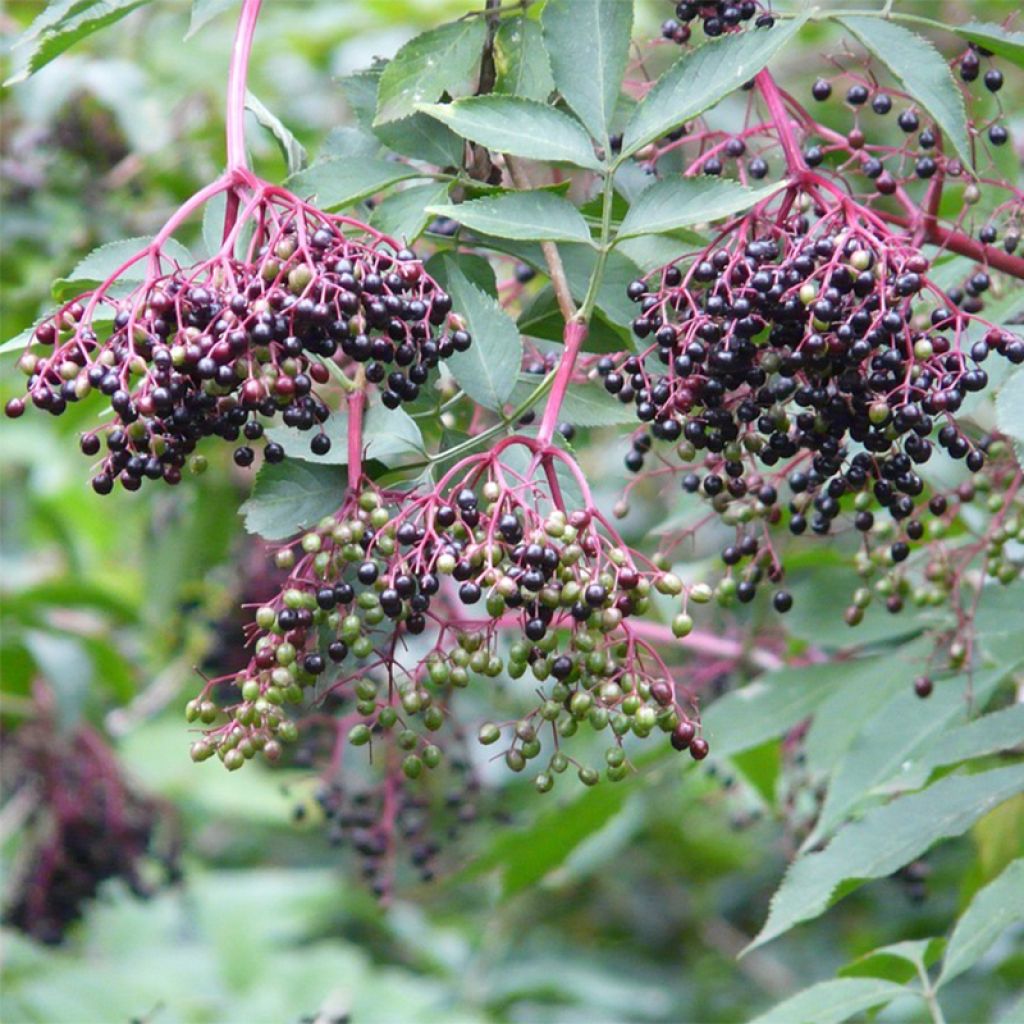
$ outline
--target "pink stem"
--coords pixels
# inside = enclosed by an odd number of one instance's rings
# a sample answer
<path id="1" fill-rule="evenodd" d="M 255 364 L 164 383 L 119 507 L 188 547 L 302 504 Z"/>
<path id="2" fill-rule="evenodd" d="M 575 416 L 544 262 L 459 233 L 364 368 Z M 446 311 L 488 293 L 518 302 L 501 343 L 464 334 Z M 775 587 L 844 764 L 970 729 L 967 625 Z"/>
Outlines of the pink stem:
<path id="1" fill-rule="evenodd" d="M 756 75 L 755 82 L 759 91 L 767 106 L 782 145 L 790 175 L 797 178 L 801 176 L 805 168 L 804 162 L 795 138 L 782 95 L 768 70 L 764 69 Z"/>
<path id="2" fill-rule="evenodd" d="M 544 449 L 549 446 L 557 424 L 561 407 L 574 370 L 578 354 L 587 335 L 587 326 L 577 321 L 571 321 L 566 324 L 564 335 L 564 349 L 549 398 L 546 404 L 544 413 L 537 437 L 537 444 Z"/>
<path id="3" fill-rule="evenodd" d="M 229 174 L 239 169 L 247 169 L 244 131 L 245 97 L 247 85 L 248 66 L 256 24 L 262 0 L 244 0 L 240 15 L 229 68 L 226 115 L 227 168 Z"/>
<path id="4" fill-rule="evenodd" d="M 348 478 L 350 487 L 356 487 L 362 475 L 363 438 L 363 417 L 365 406 L 365 391 L 360 389 L 350 393 L 347 398 L 348 418 Z"/>

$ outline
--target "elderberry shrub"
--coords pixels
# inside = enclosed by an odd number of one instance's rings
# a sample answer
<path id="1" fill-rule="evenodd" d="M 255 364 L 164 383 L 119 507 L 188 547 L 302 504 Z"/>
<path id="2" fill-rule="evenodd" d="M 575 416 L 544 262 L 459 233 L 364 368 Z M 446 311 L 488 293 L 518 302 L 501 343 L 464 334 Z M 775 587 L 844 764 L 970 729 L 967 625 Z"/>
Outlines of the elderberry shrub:
<path id="1" fill-rule="evenodd" d="M 285 424 L 303 430 L 320 429 L 330 410 L 316 390 L 330 382 L 330 366 L 362 365 L 367 380 L 381 387 L 381 403 L 390 408 L 415 399 L 438 361 L 469 347 L 471 338 L 451 312 L 451 297 L 432 280 L 412 251 L 345 238 L 336 219 L 306 206 L 277 210 L 268 202 L 264 241 L 245 260 L 224 257 L 159 276 L 120 299 L 101 289 L 75 299 L 37 327 L 19 366 L 28 375 L 27 390 L 31 404 L 56 416 L 96 390 L 108 399 L 115 415 L 110 424 L 82 435 L 82 453 L 100 459 L 91 483 L 98 494 L 110 493 L 116 481 L 134 491 L 147 479 L 178 483 L 187 459 L 202 438 L 215 435 L 231 442 L 261 439 L 264 421 L 280 415 Z M 256 453 L 245 443 L 235 450 L 236 464 L 251 465 Z M 310 445 L 317 455 L 328 452 L 331 440 L 321 430 Z M 20 415 L 25 405 L 20 399 L 8 404 L 7 415 Z M 280 461 L 279 448 L 267 445 L 267 461 Z"/>
<path id="2" fill-rule="evenodd" d="M 158 863 L 166 880 L 178 878 L 177 838 L 167 832 L 167 810 L 158 802 L 136 791 L 121 775 L 115 757 L 101 736 L 86 725 L 69 732 L 60 729 L 53 716 L 43 712 L 23 725 L 3 742 L 3 789 L 8 793 L 34 793 L 34 804 L 26 826 L 25 847 L 9 882 L 3 917 L 4 923 L 45 944 L 62 943 L 69 927 L 80 918 L 105 881 L 119 878 L 138 898 L 151 895 L 154 887 L 141 870 L 144 862 Z"/>
<path id="3" fill-rule="evenodd" d="M 678 577 L 638 559 L 594 510 L 543 510 L 531 487 L 508 484 L 499 463 L 486 455 L 464 477 L 416 499 L 366 489 L 276 557 L 291 575 L 278 596 L 257 610 L 250 636 L 255 653 L 247 669 L 228 680 L 241 699 L 226 705 L 227 722 L 211 697 L 216 679 L 186 708 L 187 719 L 210 726 L 191 752 L 199 762 L 216 754 L 232 770 L 259 753 L 273 762 L 300 730 L 285 706 L 315 703 L 327 695 L 353 704 L 348 739 L 358 746 L 385 739 L 402 750 L 401 770 L 413 780 L 439 766 L 442 754 L 435 735 L 453 720 L 452 695 L 476 677 L 533 677 L 539 701 L 530 712 L 507 728 L 485 723 L 478 737 L 487 746 L 505 739 L 504 759 L 518 773 L 541 754 L 545 734 L 554 747 L 535 785 L 544 792 L 570 763 L 558 747 L 584 726 L 612 732 L 605 774 L 615 782 L 629 773 L 621 738 L 663 732 L 672 746 L 700 759 L 707 754 L 693 697 L 681 690 L 656 652 L 631 626 L 630 619 L 647 611 L 654 593 L 706 601 L 702 587 L 686 592 Z M 694 625 L 683 607 L 671 626 L 677 636 L 685 636 Z M 578 765 L 578 776 L 586 785 L 599 781 L 596 769 Z M 501 639 L 511 631 L 519 637 L 509 644 Z"/>

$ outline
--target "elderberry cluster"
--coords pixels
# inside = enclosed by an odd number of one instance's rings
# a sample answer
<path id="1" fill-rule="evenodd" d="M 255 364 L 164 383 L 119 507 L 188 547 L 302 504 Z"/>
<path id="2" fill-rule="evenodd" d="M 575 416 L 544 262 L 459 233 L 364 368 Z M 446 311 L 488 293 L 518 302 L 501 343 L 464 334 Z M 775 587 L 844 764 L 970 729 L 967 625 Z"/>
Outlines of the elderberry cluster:
<path id="1" fill-rule="evenodd" d="M 542 514 L 528 484 L 507 485 L 499 464 L 488 462 L 489 479 L 472 472 L 455 484 L 389 509 L 396 497 L 367 488 L 294 544 L 278 551 L 277 562 L 291 574 L 278 596 L 258 609 L 250 632 L 254 653 L 247 669 L 229 680 L 241 699 L 225 707 L 225 722 L 208 686 L 202 696 L 188 704 L 187 717 L 211 727 L 192 747 L 196 761 L 216 755 L 232 770 L 260 752 L 271 761 L 281 757 L 281 742 L 296 739 L 299 727 L 284 706 L 340 699 L 355 706 L 348 740 L 358 747 L 392 735 L 402 753 L 401 770 L 411 779 L 439 766 L 443 753 L 433 737 L 450 720 L 452 691 L 468 686 L 471 676 L 493 679 L 505 672 L 515 681 L 529 674 L 540 685 L 538 705 L 510 729 L 505 761 L 516 772 L 541 753 L 541 730 L 549 731 L 556 753 L 537 784 L 543 791 L 569 762 L 557 747 L 583 724 L 621 736 L 664 731 L 675 747 L 702 759 L 708 746 L 698 735 L 696 709 L 688 695 L 680 694 L 661 658 L 629 626 L 630 617 L 647 612 L 654 593 L 678 597 L 685 591 L 678 577 L 654 567 L 641 567 L 595 511 L 551 509 Z M 629 771 L 622 753 L 610 755 L 609 778 L 620 779 Z M 686 636 L 693 620 L 682 610 L 673 621 L 675 636 Z M 479 731 L 483 744 L 498 742 L 503 728 L 489 724 Z M 580 766 L 580 779 L 596 783 L 597 772 Z M 694 588 L 693 600 L 706 600 L 702 588 Z"/>
<path id="2" fill-rule="evenodd" d="M 422 882 L 434 879 L 440 853 L 459 839 L 464 828 L 488 814 L 486 797 L 466 751 L 464 738 L 457 730 L 448 742 L 447 774 L 413 779 L 407 774 L 394 772 L 394 763 L 402 754 L 401 735 L 378 730 L 373 741 L 374 764 L 362 772 L 344 763 L 345 752 L 337 746 L 346 740 L 336 721 L 327 726 L 308 728 L 294 760 L 298 764 L 329 763 L 313 798 L 325 824 L 327 840 L 333 848 L 349 851 L 359 859 L 361 873 L 378 897 L 386 897 L 394 883 L 399 847 L 408 865 Z M 300 802 L 293 813 L 297 821 L 305 820 L 310 812 L 306 804 Z"/>
<path id="3" fill-rule="evenodd" d="M 690 261 L 667 266 L 652 280 L 631 283 L 628 295 L 641 306 L 632 332 L 649 346 L 617 363 L 607 356 L 597 365 L 607 391 L 633 406 L 650 433 L 638 436 L 626 465 L 639 471 L 653 438 L 677 442 L 683 462 L 692 462 L 700 452 L 713 472 L 683 477 L 684 489 L 703 492 L 723 512 L 730 507 L 734 523 L 772 514 L 780 495 L 764 475 L 781 466 L 794 495 L 789 526 L 792 532 L 830 533 L 845 494 L 865 494 L 883 507 L 897 524 L 911 518 L 925 486 L 916 468 L 930 460 L 936 444 L 975 472 L 985 463 L 985 454 L 951 419 L 969 394 L 985 389 L 989 378 L 981 365 L 993 351 L 1015 363 L 1024 363 L 1024 338 L 978 321 L 953 306 L 927 278 L 929 263 L 919 251 L 827 214 L 814 223 L 800 213 L 779 223 L 764 219 L 748 221 L 724 244 L 712 246 Z M 863 507 L 857 528 L 870 529 L 872 514 Z M 907 556 L 902 538 L 891 552 L 897 561 Z M 922 536 L 920 523 L 910 523 L 908 540 Z"/>
<path id="4" fill-rule="evenodd" d="M 470 346 L 470 337 L 451 315 L 451 299 L 424 271 L 414 253 L 347 239 L 329 216 L 306 208 L 281 215 L 272 234 L 245 260 L 224 257 L 160 276 L 119 299 L 102 290 L 81 296 L 38 326 L 19 365 L 28 376 L 27 391 L 32 404 L 56 416 L 95 390 L 108 398 L 114 414 L 111 423 L 81 436 L 83 454 L 102 457 L 91 483 L 98 494 L 110 493 L 116 481 L 134 491 L 147 479 L 178 483 L 187 459 L 202 438 L 213 435 L 241 444 L 234 452 L 235 463 L 248 467 L 256 457 L 249 443 L 263 437 L 265 420 L 280 415 L 285 424 L 305 431 L 320 428 L 330 411 L 315 389 L 330 380 L 329 364 L 363 364 L 367 380 L 382 386 L 381 401 L 390 408 L 415 399 L 437 361 Z M 321 429 L 310 445 L 315 454 L 326 454 L 332 442 Z M 284 458 L 282 446 L 270 442 L 263 450 L 267 462 Z M 7 405 L 8 416 L 20 416 L 26 404 L 17 398 Z"/>
<path id="5" fill-rule="evenodd" d="M 771 27 L 775 21 L 770 13 L 765 12 L 755 0 L 709 0 L 705 2 L 683 0 L 675 5 L 675 18 L 667 20 L 662 24 L 662 34 L 664 38 L 681 45 L 690 41 L 693 23 L 699 23 L 707 37 L 713 38 L 738 29 L 756 16 L 755 25 L 760 28 Z"/>
<path id="6" fill-rule="evenodd" d="M 120 775 L 112 753 L 98 735 L 84 726 L 71 734 L 59 733 L 52 718 L 42 716 L 21 726 L 4 744 L 4 789 L 37 794 L 37 802 L 26 824 L 27 848 L 12 876 L 3 922 L 43 943 L 59 944 L 107 880 L 118 878 L 138 897 L 151 896 L 152 888 L 141 870 L 143 861 L 155 856 L 169 879 L 177 876 L 177 853 L 172 844 L 159 851 L 155 840 L 164 816 L 159 805 L 131 788 Z"/>
<path id="7" fill-rule="evenodd" d="M 915 180 L 927 181 L 937 176 L 955 179 L 964 178 L 964 167 L 956 155 L 942 151 L 942 134 L 937 124 L 928 119 L 915 101 L 901 92 L 881 89 L 871 76 L 845 71 L 832 78 L 818 78 L 811 87 L 811 96 L 821 104 L 832 98 L 837 85 L 842 89 L 842 101 L 853 116 L 853 126 L 846 135 L 826 141 L 808 140 L 803 151 L 804 162 L 812 168 L 822 164 L 830 152 L 839 152 L 844 160 L 852 155 L 858 168 L 871 182 L 871 187 L 878 195 L 889 196 Z M 993 147 L 1004 146 L 1009 139 L 1009 131 L 997 116 L 979 127 L 969 123 L 970 130 L 981 139 L 982 134 Z M 978 77 L 980 63 L 979 50 L 971 48 L 959 61 L 961 76 L 966 84 Z M 902 141 L 898 146 L 884 145 L 878 134 L 893 113 Z M 992 66 L 983 76 L 986 89 L 995 95 L 1003 87 L 1003 73 Z M 969 182 L 963 191 L 965 205 L 972 206 L 982 197 L 977 183 Z M 1016 203 L 1006 204 L 1005 214 L 1010 218 Z M 1012 252 L 1018 243 L 1015 239 L 1007 251 Z"/>

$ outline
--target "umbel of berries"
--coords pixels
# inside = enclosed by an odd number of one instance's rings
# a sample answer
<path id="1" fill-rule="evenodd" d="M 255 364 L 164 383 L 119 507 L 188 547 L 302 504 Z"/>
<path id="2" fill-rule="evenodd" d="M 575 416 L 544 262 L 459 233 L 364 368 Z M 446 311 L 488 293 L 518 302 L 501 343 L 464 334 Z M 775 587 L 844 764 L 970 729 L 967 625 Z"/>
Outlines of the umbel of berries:
<path id="1" fill-rule="evenodd" d="M 545 754 L 535 783 L 544 792 L 570 764 L 563 747 L 584 726 L 610 734 L 606 776 L 616 782 L 630 771 L 621 740 L 663 732 L 673 747 L 701 759 L 706 753 L 693 696 L 680 689 L 657 652 L 630 623 L 645 612 L 656 593 L 686 601 L 682 581 L 630 551 L 594 506 L 578 469 L 565 453 L 524 438 L 510 438 L 487 453 L 459 462 L 435 488 L 418 497 L 378 491 L 364 481 L 337 512 L 276 555 L 290 576 L 277 597 L 257 610 L 251 634 L 254 654 L 247 670 L 235 678 L 211 681 L 188 709 L 189 720 L 210 725 L 192 749 L 197 761 L 217 755 L 230 770 L 259 754 L 276 761 L 284 743 L 295 739 L 310 708 L 328 699 L 341 704 L 352 744 L 399 743 L 404 774 L 413 779 L 441 763 L 440 731 L 455 719 L 455 691 L 507 674 L 515 681 L 527 676 L 539 702 L 509 729 L 502 756 L 514 772 Z M 531 475 L 516 475 L 502 460 L 503 452 L 524 447 L 540 471 L 555 473 L 556 458 L 583 491 L 583 507 L 569 508 Z M 489 723 L 478 730 L 482 744 L 501 741 L 503 729 Z M 226 683 L 235 698 L 220 709 L 211 697 Z M 595 768 L 577 763 L 579 779 L 590 785 L 600 777 Z M 681 612 L 676 634 L 681 637 L 693 626 Z"/>
<path id="2" fill-rule="evenodd" d="M 27 398 L 8 402 L 7 416 L 21 416 L 28 404 L 55 416 L 98 392 L 114 416 L 81 436 L 81 451 L 95 462 L 93 488 L 104 495 L 117 484 L 136 491 L 146 479 L 178 483 L 188 459 L 203 438 L 215 435 L 236 444 L 235 462 L 250 466 L 267 422 L 278 417 L 290 427 L 317 432 L 309 447 L 324 455 L 332 443 L 322 429 L 331 392 L 372 383 L 389 409 L 416 398 L 438 362 L 472 343 L 447 294 L 425 271 L 421 261 L 401 243 L 351 218 L 330 214 L 248 171 L 242 127 L 245 74 L 259 2 L 250 0 L 243 6 L 229 80 L 228 167 L 222 176 L 186 201 L 147 245 L 115 267 L 100 285 L 65 304 L 35 327 L 19 365 L 27 377 Z M 223 243 L 215 255 L 194 264 L 180 265 L 169 249 L 175 230 L 217 196 L 226 199 Z M 283 459 L 281 446 L 267 443 L 263 451 L 268 462 Z"/>

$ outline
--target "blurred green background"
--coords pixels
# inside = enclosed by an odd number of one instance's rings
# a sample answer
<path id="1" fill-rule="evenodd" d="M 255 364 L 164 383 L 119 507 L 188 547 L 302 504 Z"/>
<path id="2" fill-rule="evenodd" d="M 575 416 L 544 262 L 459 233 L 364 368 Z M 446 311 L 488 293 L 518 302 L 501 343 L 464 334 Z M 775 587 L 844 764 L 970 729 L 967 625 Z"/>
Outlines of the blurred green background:
<path id="1" fill-rule="evenodd" d="M 231 467 L 229 451 L 208 451 L 214 471 L 177 489 L 94 497 L 76 443 L 79 409 L 57 420 L 32 414 L 0 430 L 3 717 L 9 731 L 31 712 L 32 681 L 42 678 L 58 700 L 62 729 L 85 719 L 106 730 L 131 776 L 174 805 L 182 836 L 184 879 L 145 902 L 111 885 L 61 947 L 47 948 L 4 929 L 2 1015 L 9 1022 L 182 1022 L 405 1021 L 740 1021 L 879 944 L 943 932 L 961 900 L 955 881 L 979 854 L 1001 864 L 1021 834 L 1024 804 L 1014 801 L 929 859 L 927 895 L 897 878 L 867 886 L 822 919 L 739 961 L 735 956 L 762 923 L 792 841 L 761 807 L 760 798 L 713 767 L 684 770 L 675 758 L 655 760 L 642 777 L 557 810 L 506 782 L 509 823 L 472 832 L 438 883 L 402 889 L 392 907 L 380 909 L 354 878 L 352 865 L 329 846 L 313 814 L 296 823 L 295 807 L 309 805 L 310 783 L 299 770 L 267 772 L 254 765 L 241 778 L 189 762 L 182 706 L 195 689 L 197 665 L 215 672 L 241 643 L 235 595 L 259 589 L 264 552 L 240 530 L 237 511 L 249 479 Z M 70 51 L 28 82 L 3 91 L 3 208 L 0 339 L 18 334 L 46 307 L 52 280 L 103 241 L 150 234 L 179 202 L 217 173 L 222 157 L 222 92 L 233 27 L 230 7 L 190 38 L 185 0 L 161 0 Z M 257 36 L 251 87 L 314 154 L 327 134 L 349 118 L 338 79 L 470 5 L 452 0 L 267 0 Z M 1024 981 L 1024 955 L 1006 950 L 949 990 L 947 1013 L 953 1020 L 983 1020 Z M 273 180 L 285 172 L 271 136 L 253 126 L 251 142 L 259 171 Z M 37 2 L 9 2 L 0 17 L 5 49 L 41 7 Z M 820 42 L 813 29 L 782 72 L 810 83 Z M 638 35 L 654 35 L 672 5 L 641 3 Z M 18 855 L 17 819 L 0 815 L 7 868 Z M 1014 4 L 972 3 L 976 17 L 999 21 Z M 918 1002 L 890 1006 L 884 1020 L 920 1020 Z M 20 385 L 9 354 L 2 357 L 4 400 Z M 464 866 L 502 866 L 504 882 Z M 943 16 L 943 4 L 920 1 L 922 13 Z"/>

